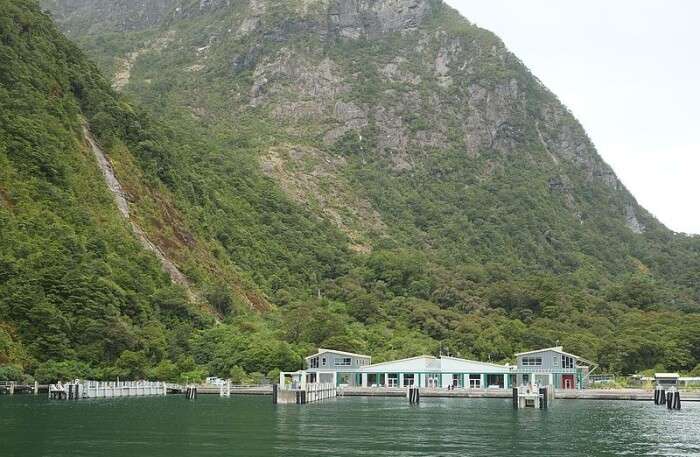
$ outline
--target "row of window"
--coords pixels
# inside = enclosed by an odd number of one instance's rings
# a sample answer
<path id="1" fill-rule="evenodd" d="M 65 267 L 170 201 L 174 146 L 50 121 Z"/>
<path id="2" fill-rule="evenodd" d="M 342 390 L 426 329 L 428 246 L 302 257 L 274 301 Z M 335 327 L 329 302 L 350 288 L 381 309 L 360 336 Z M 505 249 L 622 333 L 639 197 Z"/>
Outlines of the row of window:
<path id="1" fill-rule="evenodd" d="M 351 357 L 337 357 L 333 359 L 333 365 L 340 367 L 348 367 L 353 366 L 353 361 Z M 319 357 L 312 357 L 309 362 L 309 368 L 319 368 Z M 355 359 L 355 366 L 364 366 L 368 365 L 369 360 L 365 359 Z M 322 357 L 320 360 L 320 366 L 325 368 L 328 364 L 328 361 L 326 357 Z"/>
<path id="2" fill-rule="evenodd" d="M 575 359 L 572 357 L 561 355 L 562 356 L 556 355 L 552 356 L 553 367 L 559 367 L 559 363 L 561 358 L 561 367 L 567 369 L 571 369 L 575 368 Z M 521 366 L 543 366 L 543 361 L 542 357 L 523 357 L 521 360 Z"/>
<path id="3" fill-rule="evenodd" d="M 523 366 L 542 366 L 542 357 L 523 357 L 521 362 Z"/>

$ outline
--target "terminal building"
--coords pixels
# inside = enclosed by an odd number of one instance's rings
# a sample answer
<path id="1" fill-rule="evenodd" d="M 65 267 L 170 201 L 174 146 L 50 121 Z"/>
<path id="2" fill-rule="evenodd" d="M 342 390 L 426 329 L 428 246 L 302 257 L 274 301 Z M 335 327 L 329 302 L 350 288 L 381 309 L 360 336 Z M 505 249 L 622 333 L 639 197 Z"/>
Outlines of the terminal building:
<path id="1" fill-rule="evenodd" d="M 588 377 L 596 367 L 594 363 L 583 358 L 563 351 L 563 346 L 553 347 L 516 354 L 517 366 L 517 385 L 535 384 L 542 385 L 552 385 L 556 389 L 581 389 L 587 387 Z"/>
<path id="2" fill-rule="evenodd" d="M 372 364 L 371 356 L 329 349 L 319 349 L 317 353 L 305 358 L 306 369 L 295 372 L 280 374 L 280 384 L 284 385 L 289 380 L 293 386 L 303 387 L 306 383 L 332 383 L 338 386 L 350 387 L 387 388 L 415 386 L 424 388 L 495 389 L 505 389 L 528 384 L 551 385 L 559 389 L 579 389 L 585 387 L 589 369 L 593 364 L 577 356 L 564 352 L 562 347 L 555 347 L 516 354 L 517 365 L 504 365 L 445 356 L 437 357 L 426 355 Z"/>

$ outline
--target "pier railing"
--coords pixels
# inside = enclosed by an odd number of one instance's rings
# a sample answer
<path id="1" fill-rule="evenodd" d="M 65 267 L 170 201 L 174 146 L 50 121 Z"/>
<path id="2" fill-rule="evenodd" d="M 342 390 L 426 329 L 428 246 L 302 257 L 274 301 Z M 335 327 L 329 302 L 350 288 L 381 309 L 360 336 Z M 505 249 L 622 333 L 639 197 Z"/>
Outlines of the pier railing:
<path id="1" fill-rule="evenodd" d="M 117 397 L 135 397 L 161 395 L 167 395 L 167 384 L 162 382 L 142 381 L 110 381 L 78 380 L 73 382 L 65 384 L 51 384 L 49 387 L 49 398 L 56 399 L 110 398 Z"/>
<path id="2" fill-rule="evenodd" d="M 576 374 L 576 368 L 555 368 L 533 367 L 520 367 L 513 373 L 527 373 L 544 374 L 555 373 L 559 374 L 563 373 L 566 374 Z"/>
<path id="3" fill-rule="evenodd" d="M 278 404 L 303 404 L 320 401 L 326 399 L 337 397 L 343 391 L 334 383 L 306 383 L 303 388 L 290 385 L 284 386 L 279 386 L 275 385 L 273 389 L 273 403 Z"/>

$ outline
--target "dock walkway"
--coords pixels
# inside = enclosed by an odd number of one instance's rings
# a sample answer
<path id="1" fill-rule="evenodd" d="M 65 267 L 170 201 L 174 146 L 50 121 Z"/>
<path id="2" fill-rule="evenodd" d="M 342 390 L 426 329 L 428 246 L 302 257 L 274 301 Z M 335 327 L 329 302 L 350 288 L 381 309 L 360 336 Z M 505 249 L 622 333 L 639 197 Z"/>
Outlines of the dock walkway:
<path id="1" fill-rule="evenodd" d="M 641 389 L 592 389 L 576 390 L 556 389 L 555 394 L 555 399 L 580 399 L 603 400 L 620 400 L 653 401 L 654 391 Z M 456 389 L 452 390 L 421 388 L 421 397 L 455 398 L 512 398 L 512 391 L 508 389 Z M 398 397 L 405 396 L 405 388 L 379 388 L 345 387 L 344 396 L 373 396 Z M 682 401 L 700 401 L 700 391 L 681 391 Z"/>

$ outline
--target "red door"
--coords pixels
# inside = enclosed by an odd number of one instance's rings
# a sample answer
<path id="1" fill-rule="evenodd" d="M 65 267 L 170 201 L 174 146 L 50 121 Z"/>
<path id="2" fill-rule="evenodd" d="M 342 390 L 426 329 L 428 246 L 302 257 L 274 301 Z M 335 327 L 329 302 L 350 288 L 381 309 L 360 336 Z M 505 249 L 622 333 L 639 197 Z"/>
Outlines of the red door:
<path id="1" fill-rule="evenodd" d="M 575 387 L 574 380 L 574 376 L 571 374 L 564 374 L 566 375 L 562 375 L 563 387 L 565 389 L 574 389 Z"/>

